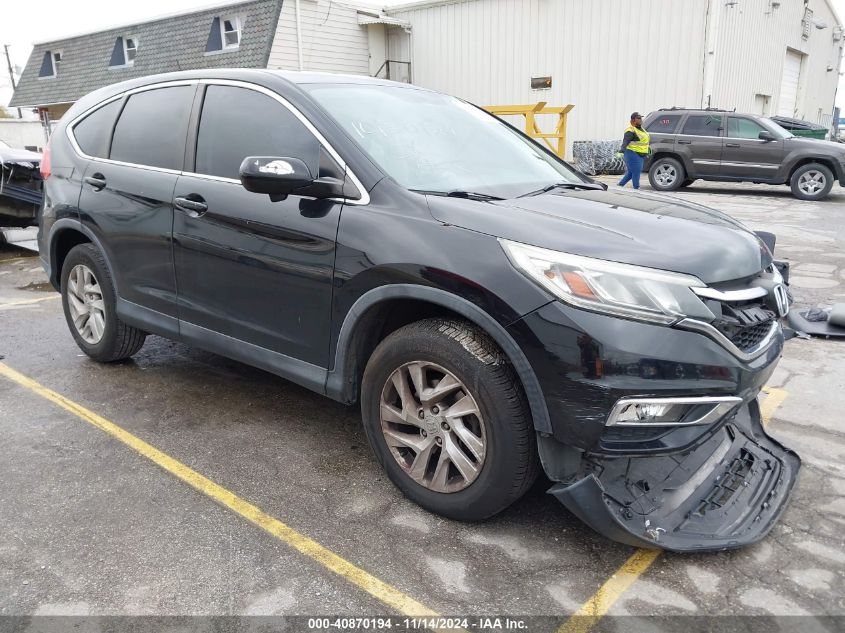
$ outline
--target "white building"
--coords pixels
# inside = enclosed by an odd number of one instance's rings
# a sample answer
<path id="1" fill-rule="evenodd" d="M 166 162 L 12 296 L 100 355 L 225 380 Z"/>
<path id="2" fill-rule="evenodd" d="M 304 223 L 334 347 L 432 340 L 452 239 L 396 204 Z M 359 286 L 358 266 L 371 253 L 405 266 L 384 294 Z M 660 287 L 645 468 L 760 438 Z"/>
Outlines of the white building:
<path id="1" fill-rule="evenodd" d="M 740 111 L 793 116 L 828 125 L 831 121 L 843 47 L 843 26 L 827 0 L 433 0 L 381 9 L 368 7 L 355 0 L 232 0 L 204 8 L 35 45 L 11 105 L 37 107 L 55 121 L 75 100 L 95 88 L 129 78 L 171 70 L 222 66 L 339 72 L 386 77 L 444 91 L 480 105 L 526 104 L 544 101 L 553 106 L 571 103 L 567 141 L 617 138 L 632 111 L 646 112 L 668 106 L 735 108 Z"/>
<path id="2" fill-rule="evenodd" d="M 568 121 L 568 141 L 619 137 L 631 111 L 647 112 L 664 106 L 715 107 L 768 115 L 785 115 L 830 126 L 843 49 L 843 25 L 827 0 L 434 0 L 388 8 L 389 15 L 407 24 L 409 32 L 404 39 L 394 38 L 387 57 L 410 62 L 412 82 L 465 98 L 480 105 L 547 102 L 551 105 L 575 104 Z M 532 78 L 551 78 L 550 88 L 532 89 Z"/>

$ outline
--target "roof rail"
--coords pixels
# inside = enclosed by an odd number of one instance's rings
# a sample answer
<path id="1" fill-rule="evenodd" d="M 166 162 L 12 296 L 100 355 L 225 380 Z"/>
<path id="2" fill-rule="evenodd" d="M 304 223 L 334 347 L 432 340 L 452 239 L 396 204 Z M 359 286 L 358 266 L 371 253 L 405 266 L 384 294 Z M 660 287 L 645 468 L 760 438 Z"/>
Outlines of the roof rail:
<path id="1" fill-rule="evenodd" d="M 706 108 L 700 108 L 680 107 L 675 106 L 668 108 L 661 108 L 657 111 L 699 111 L 722 112 L 735 112 L 736 108 L 729 110 L 725 109 L 708 107 Z"/>

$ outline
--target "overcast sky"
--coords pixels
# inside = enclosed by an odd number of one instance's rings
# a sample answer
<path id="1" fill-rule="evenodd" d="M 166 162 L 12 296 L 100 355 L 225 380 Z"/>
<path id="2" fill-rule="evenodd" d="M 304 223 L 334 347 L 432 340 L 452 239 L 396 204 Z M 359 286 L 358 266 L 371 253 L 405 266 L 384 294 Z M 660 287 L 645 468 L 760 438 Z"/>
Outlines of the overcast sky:
<path id="1" fill-rule="evenodd" d="M 112 26 L 146 20 L 156 16 L 216 4 L 215 0 L 143 0 L 139 2 L 123 2 L 112 0 L 43 0 L 39 2 L 22 0 L 1 0 L 3 6 L 0 21 L 0 44 L 8 44 L 13 63 L 22 69 L 26 62 L 33 42 L 55 39 L 78 33 L 99 30 Z M 0 105 L 6 105 L 11 97 L 11 88 L 5 63 L 0 50 Z M 837 102 L 845 111 L 845 77 L 840 77 Z M 845 19 L 845 0 L 832 0 L 841 20 Z M 399 0 L 369 0 L 367 4 L 396 4 Z"/>

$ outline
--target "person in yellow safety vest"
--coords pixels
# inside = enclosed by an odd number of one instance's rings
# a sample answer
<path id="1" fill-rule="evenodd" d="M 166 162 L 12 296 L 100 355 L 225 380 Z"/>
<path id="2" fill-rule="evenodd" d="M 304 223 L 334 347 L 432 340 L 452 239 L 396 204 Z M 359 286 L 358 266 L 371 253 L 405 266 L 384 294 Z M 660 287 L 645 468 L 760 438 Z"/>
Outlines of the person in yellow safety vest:
<path id="1" fill-rule="evenodd" d="M 649 144 L 649 134 L 642 126 L 642 116 L 637 112 L 633 112 L 630 118 L 630 125 L 626 128 L 620 150 L 615 156 L 624 159 L 626 166 L 626 173 L 618 183 L 619 187 L 623 187 L 631 180 L 635 189 L 639 189 L 640 177 L 645 159 L 651 151 Z"/>

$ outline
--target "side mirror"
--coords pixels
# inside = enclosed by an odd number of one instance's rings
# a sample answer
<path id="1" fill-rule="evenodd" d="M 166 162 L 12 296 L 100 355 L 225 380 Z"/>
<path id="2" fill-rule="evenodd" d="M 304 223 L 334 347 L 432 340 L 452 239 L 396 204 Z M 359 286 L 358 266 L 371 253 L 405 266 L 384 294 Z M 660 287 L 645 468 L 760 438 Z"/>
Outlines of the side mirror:
<path id="1" fill-rule="evenodd" d="M 765 130 L 759 132 L 758 137 L 761 140 L 768 141 L 772 141 L 776 140 L 775 135 L 769 131 Z"/>
<path id="2" fill-rule="evenodd" d="M 344 196 L 343 180 L 335 178 L 314 178 L 308 167 L 302 160 L 288 157 L 261 157 L 251 156 L 244 159 L 239 170 L 240 179 L 244 188 L 250 192 L 269 194 L 273 201 L 284 200 L 289 194 L 323 199 Z"/>

